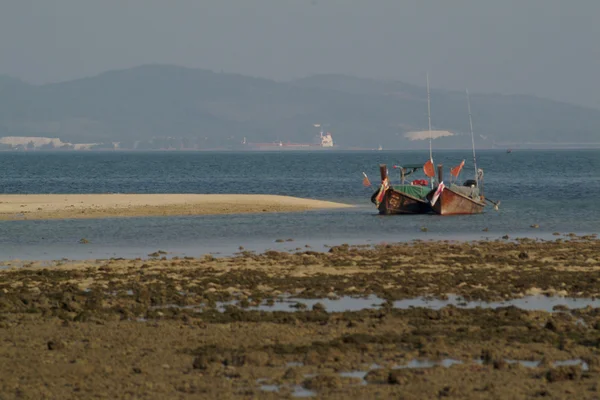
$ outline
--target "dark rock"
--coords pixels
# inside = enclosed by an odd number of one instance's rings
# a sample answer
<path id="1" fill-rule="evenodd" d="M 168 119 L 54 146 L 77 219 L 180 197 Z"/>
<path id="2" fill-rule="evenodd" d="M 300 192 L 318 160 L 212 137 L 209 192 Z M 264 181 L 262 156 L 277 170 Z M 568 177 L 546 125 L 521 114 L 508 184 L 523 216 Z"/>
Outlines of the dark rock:
<path id="1" fill-rule="evenodd" d="M 232 353 L 231 353 L 224 358 L 222 362 L 224 366 L 244 366 L 246 363 L 246 358 L 244 354 Z"/>
<path id="2" fill-rule="evenodd" d="M 307 306 L 306 304 L 299 302 L 297 302 L 293 304 L 289 307 L 295 308 L 300 310 L 304 310 L 308 307 Z"/>
<path id="3" fill-rule="evenodd" d="M 60 350 L 65 348 L 65 343 L 61 341 L 56 341 L 52 340 L 47 342 L 47 346 L 48 350 Z"/>
<path id="4" fill-rule="evenodd" d="M 499 359 L 495 359 L 492 363 L 494 369 L 503 370 L 501 369 L 506 369 L 508 364 L 507 363 L 503 358 L 497 358 Z"/>
<path id="5" fill-rule="evenodd" d="M 450 386 L 446 386 L 438 392 L 438 396 L 441 397 L 448 397 L 456 395 L 456 389 L 455 389 Z"/>
<path id="6" fill-rule="evenodd" d="M 558 332 L 561 330 L 554 320 L 550 320 L 545 324 L 544 328 L 550 330 L 554 332 Z"/>
<path id="7" fill-rule="evenodd" d="M 481 358 L 483 362 L 483 364 L 493 364 L 495 360 L 503 359 L 493 350 L 489 349 L 483 349 L 481 354 Z"/>
<path id="8" fill-rule="evenodd" d="M 410 381 L 409 376 L 408 377 L 406 371 L 396 370 L 394 370 L 389 372 L 387 380 L 389 384 L 400 385 L 406 384 Z"/>
<path id="9" fill-rule="evenodd" d="M 546 379 L 550 382 L 555 382 L 571 380 L 578 380 L 581 378 L 582 372 L 581 366 L 577 365 L 575 366 L 563 366 L 551 369 L 547 371 L 546 375 Z"/>

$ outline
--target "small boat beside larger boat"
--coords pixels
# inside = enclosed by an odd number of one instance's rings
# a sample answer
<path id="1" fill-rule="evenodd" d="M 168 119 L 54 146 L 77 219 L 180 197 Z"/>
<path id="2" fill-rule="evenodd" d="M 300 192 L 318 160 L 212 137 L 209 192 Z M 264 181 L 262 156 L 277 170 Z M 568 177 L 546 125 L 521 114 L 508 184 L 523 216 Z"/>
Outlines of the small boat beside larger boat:
<path id="1" fill-rule="evenodd" d="M 477 214 L 483 213 L 485 206 L 485 199 L 479 185 L 483 178 L 483 171 L 479 170 L 480 179 L 476 180 L 469 179 L 461 185 L 454 183 L 447 186 L 443 183 L 442 169 L 443 165 L 438 165 L 438 181 L 440 182 L 437 187 L 429 192 L 426 197 L 429 202 L 432 209 L 436 214 L 443 215 Z M 464 160 L 459 166 L 451 170 L 451 175 L 458 179 L 458 173 L 464 164 Z M 452 173 L 459 168 L 456 174 Z"/>
<path id="2" fill-rule="evenodd" d="M 388 215 L 401 214 L 417 214 L 432 213 L 444 215 L 478 214 L 484 212 L 486 199 L 483 194 L 483 171 L 478 169 L 478 180 L 468 179 L 462 185 L 454 182 L 445 185 L 443 179 L 443 165 L 438 165 L 437 185 L 431 190 L 429 183 L 426 179 L 415 179 L 408 183 L 404 179 L 411 173 L 424 167 L 418 166 L 401 167 L 401 180 L 399 185 L 390 183 L 386 165 L 380 165 L 381 185 L 371 197 L 371 201 L 377 206 L 380 214 Z M 458 180 L 458 173 L 464 164 L 464 160 L 458 167 L 451 169 L 451 175 Z"/>
<path id="3" fill-rule="evenodd" d="M 433 180 L 434 175 L 432 158 L 431 139 L 431 134 L 430 135 L 429 146 L 430 160 L 423 166 L 419 164 L 413 165 L 400 166 L 400 185 L 390 185 L 386 164 L 380 164 L 381 185 L 379 189 L 372 195 L 371 200 L 377 207 L 380 214 L 419 214 L 431 212 L 431 208 L 426 196 L 433 187 L 433 181 L 431 181 L 431 187 L 426 179 L 418 179 L 407 183 L 406 178 L 418 170 L 423 168 L 426 176 Z M 431 132 L 430 101 L 429 88 L 429 79 L 427 74 L 427 97 L 428 111 L 429 131 Z"/>
<path id="4" fill-rule="evenodd" d="M 380 214 L 390 215 L 397 214 L 420 214 L 430 212 L 431 208 L 426 197 L 431 190 L 426 179 L 418 179 L 414 180 L 410 183 L 406 183 L 406 178 L 423 167 L 419 165 L 415 165 L 399 166 L 401 178 L 400 179 L 400 184 L 396 185 L 390 184 L 387 168 L 386 164 L 380 164 L 381 185 L 376 192 L 372 195 L 371 200 L 377 207 Z"/>
<path id="5" fill-rule="evenodd" d="M 461 186 L 453 182 L 447 187 L 443 181 L 443 166 L 438 164 L 438 186 L 428 194 L 427 198 L 430 203 L 432 209 L 436 214 L 443 215 L 478 214 L 483 213 L 486 204 L 486 200 L 483 193 L 483 170 L 477 168 L 471 112 L 468 90 L 466 90 L 470 128 L 472 140 L 473 160 L 473 164 L 475 172 L 474 179 L 465 181 Z M 463 160 L 459 165 L 451 169 L 451 179 L 457 180 L 461 171 L 465 161 Z"/>
<path id="6" fill-rule="evenodd" d="M 433 213 L 441 215 L 479 214 L 484 212 L 486 201 L 493 203 L 497 211 L 499 203 L 486 199 L 483 192 L 483 170 L 477 168 L 471 112 L 469 97 L 467 90 L 467 99 L 473 151 L 473 164 L 475 172 L 474 179 L 468 179 L 462 184 L 458 184 L 459 175 L 465 163 L 465 160 L 450 170 L 451 177 L 449 186 L 443 183 L 443 165 L 438 165 L 437 183 L 435 180 L 435 173 L 431 150 L 431 137 L 430 141 L 430 158 L 423 166 L 417 165 L 400 166 L 401 182 L 398 186 L 390 184 L 387 168 L 385 164 L 380 164 L 381 185 L 376 192 L 372 195 L 371 200 L 377 207 L 380 214 L 414 214 Z M 407 184 L 406 177 L 421 168 L 430 180 L 414 180 Z M 430 115 L 429 104 L 429 80 L 428 83 L 428 115 Z"/>

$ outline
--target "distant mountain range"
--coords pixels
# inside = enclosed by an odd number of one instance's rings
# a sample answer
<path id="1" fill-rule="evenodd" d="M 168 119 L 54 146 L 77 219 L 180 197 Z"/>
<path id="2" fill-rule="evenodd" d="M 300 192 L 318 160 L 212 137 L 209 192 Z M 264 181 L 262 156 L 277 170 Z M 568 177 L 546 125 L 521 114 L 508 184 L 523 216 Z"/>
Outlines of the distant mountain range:
<path id="1" fill-rule="evenodd" d="M 405 135 L 410 132 L 427 130 L 427 96 L 425 88 L 400 82 L 358 78 L 333 74 L 317 75 L 289 82 L 279 82 L 251 77 L 164 65 L 147 65 L 125 70 L 110 71 L 93 77 L 45 85 L 33 85 L 8 77 L 0 77 L 0 137 L 15 136 L 59 138 L 55 143 L 93 143 L 100 147 L 119 142 L 121 148 L 238 148 L 245 137 L 248 142 L 311 142 L 318 131 L 312 124 L 323 123 L 332 134 L 336 144 L 345 147 L 426 148 L 426 141 L 408 139 Z M 600 143 L 600 110 L 524 95 L 472 94 L 471 101 L 474 126 L 478 147 L 528 147 Z M 432 129 L 450 132 L 454 135 L 435 139 L 435 148 L 460 148 L 471 147 L 465 93 L 431 89 Z"/>

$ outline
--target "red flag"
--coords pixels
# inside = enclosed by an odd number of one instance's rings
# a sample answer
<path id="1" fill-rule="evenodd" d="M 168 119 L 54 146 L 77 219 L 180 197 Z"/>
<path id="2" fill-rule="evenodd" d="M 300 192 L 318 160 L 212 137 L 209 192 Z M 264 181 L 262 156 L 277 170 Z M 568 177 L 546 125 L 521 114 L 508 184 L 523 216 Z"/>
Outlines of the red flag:
<path id="1" fill-rule="evenodd" d="M 368 187 L 372 186 L 371 185 L 371 183 L 368 178 L 366 174 L 366 173 L 363 172 L 364 177 L 363 180 L 363 186 Z"/>
<path id="2" fill-rule="evenodd" d="M 433 162 L 433 160 L 431 159 L 424 164 L 423 168 L 425 175 L 431 178 L 435 177 L 435 170 Z"/>
<path id="3" fill-rule="evenodd" d="M 460 172 L 464 165 L 465 161 L 464 159 L 459 165 L 451 169 L 451 175 L 457 178 Z"/>

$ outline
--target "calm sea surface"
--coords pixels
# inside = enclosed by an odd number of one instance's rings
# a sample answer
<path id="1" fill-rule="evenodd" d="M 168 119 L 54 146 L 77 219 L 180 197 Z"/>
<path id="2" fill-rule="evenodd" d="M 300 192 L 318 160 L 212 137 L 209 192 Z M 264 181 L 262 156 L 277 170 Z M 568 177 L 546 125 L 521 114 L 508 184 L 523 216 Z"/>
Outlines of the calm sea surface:
<path id="1" fill-rule="evenodd" d="M 232 254 L 239 246 L 260 251 L 268 248 L 280 250 L 310 245 L 321 250 L 324 244 L 389 242 L 415 239 L 496 239 L 503 235 L 553 238 L 552 232 L 600 233 L 600 150 L 557 151 L 518 151 L 508 154 L 503 151 L 479 151 L 478 166 L 484 169 L 486 197 L 501 201 L 500 210 L 495 212 L 491 206 L 484 215 L 443 217 L 432 215 L 400 216 L 379 216 L 369 200 L 373 190 L 362 186 L 362 171 L 366 172 L 373 183 L 378 184 L 378 164 L 386 163 L 394 175 L 393 164 L 423 163 L 427 158 L 426 152 L 379 151 L 363 152 L 232 152 L 204 153 L 170 152 L 136 153 L 0 153 L 0 192 L 5 193 L 244 193 L 276 194 L 337 201 L 357 205 L 352 209 L 282 214 L 262 214 L 51 221 L 0 221 L 0 259 L 38 259 L 120 257 L 146 256 L 149 252 L 161 249 L 177 255 L 199 255 L 209 253 Z M 460 180 L 469 179 L 474 173 L 470 151 L 441 151 L 434 153 L 434 161 L 449 167 L 467 159 Z M 80 238 L 87 238 L 91 244 L 79 245 Z M 295 241 L 278 243 L 274 240 L 289 238 Z"/>

